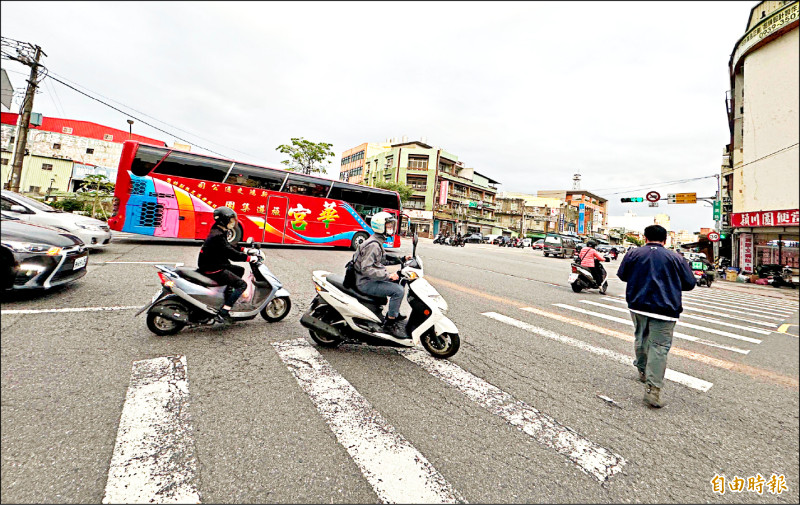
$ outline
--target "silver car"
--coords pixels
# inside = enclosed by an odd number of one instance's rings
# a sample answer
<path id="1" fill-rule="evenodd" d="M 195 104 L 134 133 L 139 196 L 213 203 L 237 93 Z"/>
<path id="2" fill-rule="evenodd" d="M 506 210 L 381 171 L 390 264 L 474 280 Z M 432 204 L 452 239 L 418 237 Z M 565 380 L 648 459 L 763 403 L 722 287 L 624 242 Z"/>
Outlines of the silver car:
<path id="1" fill-rule="evenodd" d="M 41 202 L 14 192 L 2 190 L 0 197 L 1 201 L 0 207 L 3 212 L 22 221 L 34 224 L 49 226 L 66 231 L 78 237 L 90 248 L 101 248 L 107 246 L 111 241 L 111 232 L 109 226 L 103 221 L 55 209 Z"/>

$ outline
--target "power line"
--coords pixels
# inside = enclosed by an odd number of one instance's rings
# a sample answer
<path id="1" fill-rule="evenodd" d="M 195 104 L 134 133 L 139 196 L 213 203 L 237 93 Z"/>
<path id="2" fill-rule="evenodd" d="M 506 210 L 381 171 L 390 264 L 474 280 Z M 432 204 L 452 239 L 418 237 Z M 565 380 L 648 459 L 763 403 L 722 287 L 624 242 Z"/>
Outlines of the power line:
<path id="1" fill-rule="evenodd" d="M 85 96 L 130 117 L 163 133 L 172 136 L 177 139 L 190 144 L 193 144 L 199 148 L 218 155 L 224 158 L 230 159 L 230 157 L 226 155 L 201 146 L 191 141 L 182 138 L 172 133 L 162 129 L 128 113 L 116 107 L 86 93 L 63 81 L 51 75 L 50 78 L 59 83 Z"/>
<path id="2" fill-rule="evenodd" d="M 595 192 L 613 190 L 633 191 L 639 189 L 644 189 L 655 186 L 662 186 L 694 181 L 716 177 L 716 174 L 712 175 L 704 176 L 693 178 L 681 179 L 677 180 L 640 184 L 633 186 L 622 186 L 597 189 L 591 190 Z M 611 193 L 615 195 L 620 193 Z"/>
<path id="3" fill-rule="evenodd" d="M 60 75 L 52 71 L 52 74 L 76 86 L 78 86 L 100 97 L 120 105 L 154 120 L 160 123 L 200 139 L 225 148 L 245 155 L 255 159 L 259 158 L 248 153 L 243 152 L 213 141 L 213 140 L 202 137 L 193 132 L 185 130 L 181 128 L 163 121 L 146 113 L 129 106 L 112 98 L 105 96 L 78 83 Z"/>

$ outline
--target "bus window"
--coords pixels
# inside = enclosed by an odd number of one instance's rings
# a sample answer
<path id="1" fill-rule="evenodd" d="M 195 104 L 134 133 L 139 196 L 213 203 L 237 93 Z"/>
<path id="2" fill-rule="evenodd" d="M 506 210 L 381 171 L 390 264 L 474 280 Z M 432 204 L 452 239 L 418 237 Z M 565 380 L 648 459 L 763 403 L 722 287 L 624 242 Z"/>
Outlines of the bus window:
<path id="1" fill-rule="evenodd" d="M 155 173 L 196 179 L 213 182 L 222 182 L 231 166 L 232 162 L 225 161 L 207 157 L 199 156 L 183 152 L 173 151 L 169 155 L 157 168 Z"/>
<path id="2" fill-rule="evenodd" d="M 245 165 L 238 164 L 234 166 L 225 182 L 229 184 L 233 184 L 272 191 L 279 191 L 288 173 L 279 171 Z"/>
<path id="3" fill-rule="evenodd" d="M 330 187 L 331 181 L 322 180 L 295 174 L 290 174 L 285 186 L 283 192 L 287 193 L 318 197 L 326 197 Z"/>
<path id="4" fill-rule="evenodd" d="M 135 157 L 131 165 L 131 172 L 135 175 L 141 177 L 147 176 L 153 168 L 164 156 L 167 152 L 166 149 L 140 145 L 136 152 Z"/>

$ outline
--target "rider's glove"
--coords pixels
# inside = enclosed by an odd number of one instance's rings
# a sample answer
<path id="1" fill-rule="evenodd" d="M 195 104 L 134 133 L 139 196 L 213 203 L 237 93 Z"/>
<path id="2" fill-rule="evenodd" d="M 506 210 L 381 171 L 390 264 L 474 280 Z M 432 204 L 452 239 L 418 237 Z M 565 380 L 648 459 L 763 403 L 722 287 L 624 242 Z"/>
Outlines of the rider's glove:
<path id="1" fill-rule="evenodd" d="M 248 255 L 247 257 L 247 261 L 251 263 L 256 263 L 258 262 L 260 258 L 256 255 Z"/>
<path id="2" fill-rule="evenodd" d="M 257 256 L 259 251 L 257 250 L 259 249 L 251 248 L 245 251 L 247 255 Z"/>

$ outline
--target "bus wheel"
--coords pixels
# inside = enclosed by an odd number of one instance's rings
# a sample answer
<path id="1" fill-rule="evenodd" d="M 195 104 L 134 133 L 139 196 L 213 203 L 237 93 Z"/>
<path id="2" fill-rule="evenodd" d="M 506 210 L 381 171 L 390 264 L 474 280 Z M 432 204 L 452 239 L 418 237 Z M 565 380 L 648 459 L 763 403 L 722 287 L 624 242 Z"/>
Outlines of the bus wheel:
<path id="1" fill-rule="evenodd" d="M 241 226 L 237 224 L 237 226 L 232 230 L 228 230 L 226 234 L 226 240 L 231 244 L 237 244 L 242 240 L 243 232 Z"/>
<path id="2" fill-rule="evenodd" d="M 356 250 L 357 250 L 360 245 L 366 240 L 369 238 L 367 234 L 363 232 L 359 232 L 354 235 L 354 236 L 351 243 L 351 249 Z"/>

